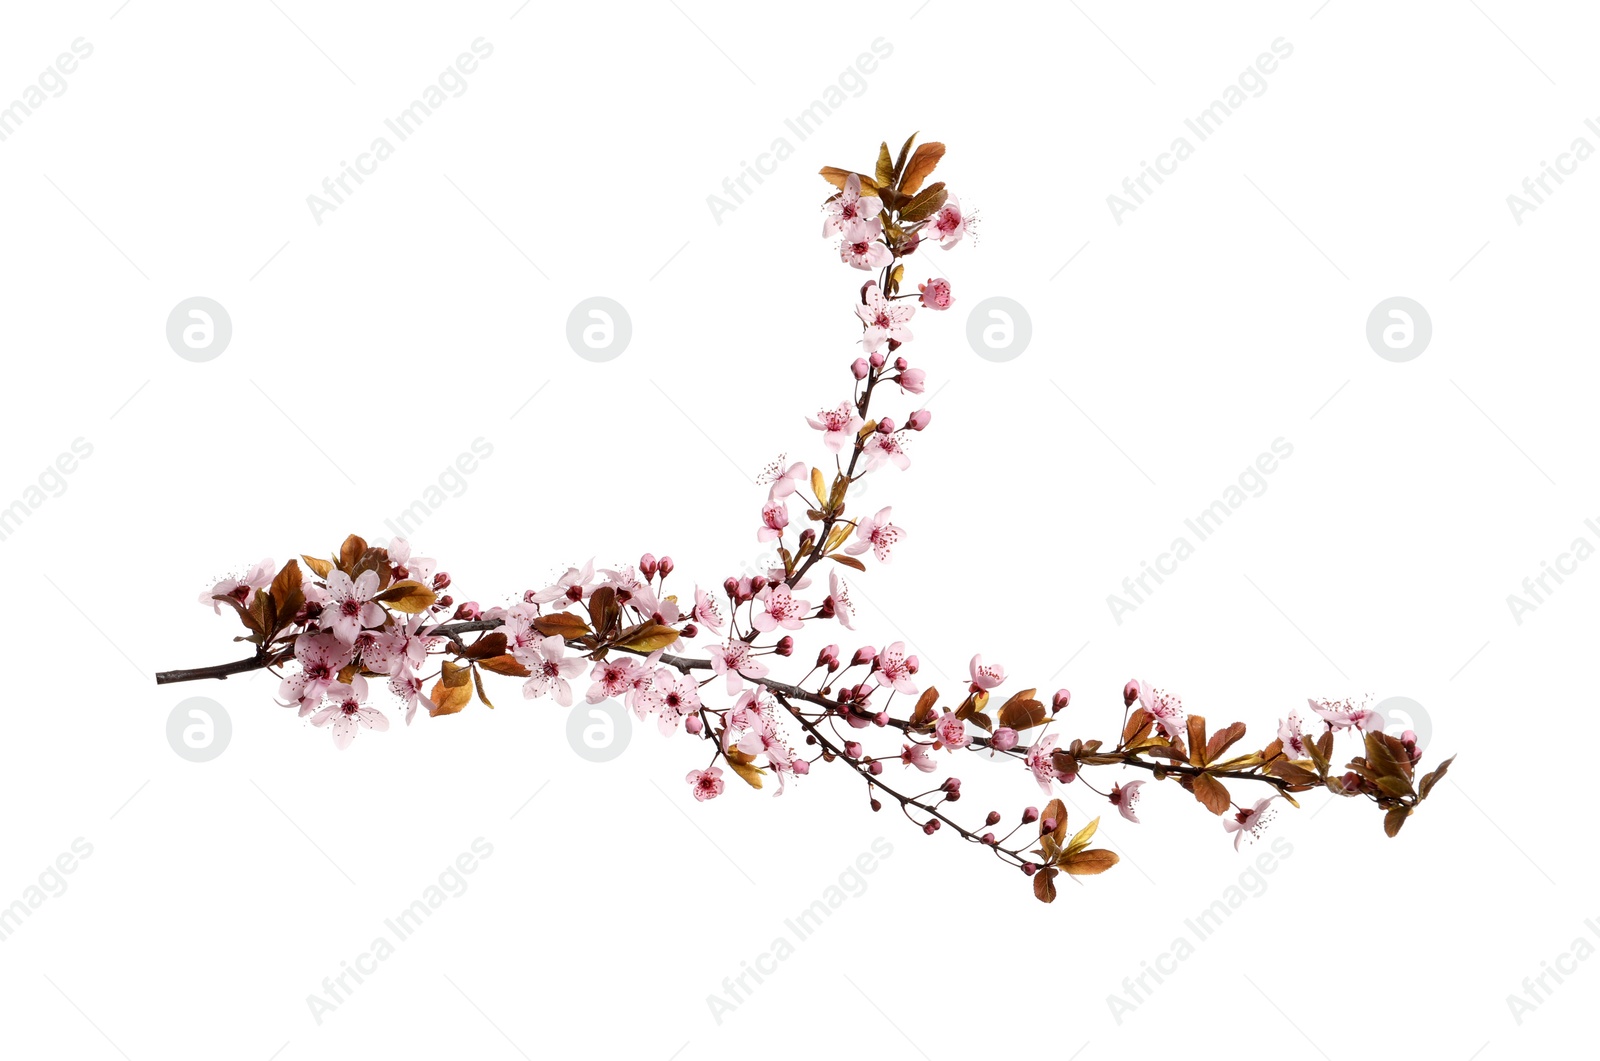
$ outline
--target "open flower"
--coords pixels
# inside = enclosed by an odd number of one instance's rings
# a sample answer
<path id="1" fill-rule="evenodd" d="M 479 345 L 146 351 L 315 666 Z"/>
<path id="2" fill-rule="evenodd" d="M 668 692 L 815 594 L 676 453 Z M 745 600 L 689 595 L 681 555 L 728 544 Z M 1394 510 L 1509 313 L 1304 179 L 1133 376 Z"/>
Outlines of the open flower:
<path id="1" fill-rule="evenodd" d="M 388 719 L 378 710 L 364 705 L 368 690 L 367 681 L 357 674 L 348 684 L 334 684 L 327 689 L 328 704 L 311 717 L 312 724 L 319 727 L 330 726 L 333 742 L 342 750 L 348 747 L 361 727 L 385 732 L 389 727 Z"/>
<path id="2" fill-rule="evenodd" d="M 1286 719 L 1280 725 L 1278 738 L 1282 744 L 1284 753 L 1293 759 L 1307 759 L 1306 742 L 1303 737 L 1301 720 L 1297 712 L 1291 711 Z"/>
<path id="3" fill-rule="evenodd" d="M 885 297 L 874 281 L 864 286 L 863 303 L 856 306 L 856 312 L 865 326 L 862 342 L 866 353 L 876 353 L 886 340 L 902 343 L 910 341 L 913 337 L 906 324 L 915 312 L 915 305 L 909 301 L 892 302 Z"/>
<path id="4" fill-rule="evenodd" d="M 726 784 L 721 780 L 722 770 L 716 767 L 709 767 L 704 770 L 696 770 L 688 773 L 686 780 L 691 787 L 695 799 L 702 802 L 716 797 L 723 793 Z"/>
<path id="5" fill-rule="evenodd" d="M 696 586 L 695 595 L 696 602 L 694 614 L 697 619 L 711 629 L 720 631 L 725 622 L 716 601 L 702 589 Z"/>
<path id="6" fill-rule="evenodd" d="M 966 722 L 947 709 L 935 724 L 934 731 L 939 743 L 951 751 L 966 747 L 970 742 L 970 738 L 966 733 Z"/>
<path id="7" fill-rule="evenodd" d="M 807 482 L 808 471 L 805 462 L 795 462 L 784 466 L 784 456 L 780 455 L 778 460 L 767 466 L 757 478 L 758 484 L 765 485 L 770 484 L 769 501 L 778 501 L 795 493 L 800 484 Z"/>
<path id="8" fill-rule="evenodd" d="M 997 664 L 984 664 L 981 654 L 975 654 L 969 664 L 969 671 L 973 687 L 979 690 L 986 691 L 994 689 L 1005 681 L 1006 673 L 1004 666 Z"/>
<path id="9" fill-rule="evenodd" d="M 948 195 L 944 203 L 939 210 L 918 232 L 922 239 L 939 241 L 942 249 L 948 250 L 954 247 L 967 232 L 968 220 L 962 213 L 958 200 L 954 195 Z"/>
<path id="10" fill-rule="evenodd" d="M 949 281 L 943 278 L 932 278 L 927 283 L 918 285 L 920 296 L 919 301 L 929 309 L 942 311 L 948 309 L 953 303 L 953 298 Z"/>
<path id="11" fill-rule="evenodd" d="M 1142 681 L 1137 682 L 1138 698 L 1142 707 L 1156 722 L 1163 734 L 1170 738 L 1178 737 L 1184 734 L 1186 721 L 1180 697 L 1152 687 Z"/>
<path id="12" fill-rule="evenodd" d="M 1381 715 L 1370 707 L 1366 701 L 1358 703 L 1350 699 L 1338 700 L 1324 700 L 1309 700 L 1310 709 L 1326 722 L 1331 730 L 1352 728 L 1364 733 L 1383 729 L 1384 723 Z"/>
<path id="13" fill-rule="evenodd" d="M 633 687 L 636 673 L 639 669 L 638 661 L 632 657 L 619 657 L 596 662 L 591 673 L 592 683 L 585 696 L 586 703 L 595 704 L 603 700 L 627 695 Z"/>
<path id="14" fill-rule="evenodd" d="M 781 582 L 766 590 L 763 600 L 765 610 L 755 615 L 751 624 L 760 632 L 770 632 L 781 627 L 787 630 L 798 630 L 802 628 L 802 620 L 811 607 L 809 601 L 793 598 L 789 585 Z"/>
<path id="15" fill-rule="evenodd" d="M 914 766 L 922 772 L 931 772 L 936 769 L 936 765 L 929 755 L 928 746 L 920 743 L 903 744 L 903 750 L 900 757 L 903 764 L 907 766 Z"/>
<path id="16" fill-rule="evenodd" d="M 786 503 L 781 500 L 769 500 L 762 508 L 762 527 L 758 529 L 758 541 L 767 542 L 781 539 L 784 529 L 788 524 L 790 518 Z"/>
<path id="17" fill-rule="evenodd" d="M 1258 838 L 1275 815 L 1276 811 L 1268 806 L 1277 797 L 1267 797 L 1257 801 L 1251 809 L 1238 811 L 1235 815 L 1224 819 L 1225 830 L 1229 833 L 1235 834 L 1234 846 L 1238 851 L 1242 839 L 1249 833 L 1253 841 Z"/>
<path id="18" fill-rule="evenodd" d="M 1051 782 L 1058 776 L 1051 759 L 1051 753 L 1058 741 L 1057 735 L 1050 735 L 1035 742 L 1029 749 L 1025 758 L 1025 763 L 1046 796 L 1052 796 Z"/>
<path id="19" fill-rule="evenodd" d="M 885 463 L 892 463 L 900 470 L 906 470 L 910 464 L 910 458 L 905 448 L 906 436 L 904 429 L 887 433 L 875 431 L 862 449 L 867 461 L 867 471 L 874 471 Z"/>
<path id="20" fill-rule="evenodd" d="M 227 579 L 217 582 L 211 590 L 200 594 L 199 604 L 212 606 L 215 614 L 220 614 L 221 604 L 215 597 L 231 597 L 247 609 L 253 602 L 255 591 L 270 585 L 274 577 L 275 567 L 271 558 L 264 558 L 251 568 L 243 579 Z"/>
<path id="21" fill-rule="evenodd" d="M 834 571 L 829 574 L 829 598 L 832 602 L 834 615 L 846 629 L 854 629 L 853 620 L 856 613 L 853 603 L 850 598 L 848 584 Z"/>
<path id="22" fill-rule="evenodd" d="M 890 522 L 892 506 L 885 506 L 875 516 L 861 520 L 857 525 L 855 533 L 856 540 L 844 549 L 847 554 L 858 555 L 872 549 L 876 558 L 881 562 L 890 562 L 892 548 L 906 532 Z"/>
<path id="23" fill-rule="evenodd" d="M 1114 785 L 1109 795 L 1110 802 L 1117 807 L 1123 817 L 1135 823 L 1140 823 L 1136 813 L 1136 806 L 1140 797 L 1139 789 L 1145 782 L 1141 780 L 1130 782 L 1125 785 L 1118 784 Z"/>
<path id="24" fill-rule="evenodd" d="M 769 669 L 752 655 L 749 645 L 743 641 L 731 640 L 724 645 L 714 645 L 707 649 L 707 654 L 710 658 L 714 673 L 719 676 L 726 676 L 727 691 L 731 695 L 737 694 L 743 687 L 743 678 L 754 680 L 768 676 Z"/>
<path id="25" fill-rule="evenodd" d="M 379 577 L 375 571 L 365 571 L 353 581 L 345 572 L 335 569 L 328 574 L 326 587 L 312 586 L 307 589 L 305 596 L 324 606 L 320 619 L 324 629 L 330 630 L 338 639 L 347 644 L 353 644 L 363 628 L 372 628 L 382 625 L 386 614 L 382 606 L 370 600 L 379 590 Z"/>
<path id="26" fill-rule="evenodd" d="M 523 686 L 524 698 L 536 698 L 548 694 L 561 707 L 570 707 L 573 702 L 573 693 L 568 680 L 584 672 L 587 663 L 581 658 L 567 658 L 565 641 L 559 636 L 550 636 L 539 639 L 526 648 L 520 648 L 511 653 L 518 662 L 532 673 Z"/>
<path id="27" fill-rule="evenodd" d="M 859 220 L 851 222 L 845 230 L 840 247 L 841 260 L 855 268 L 868 271 L 881 268 L 889 264 L 894 257 L 888 247 L 880 241 L 881 223 L 876 218 L 867 223 Z"/>
<path id="28" fill-rule="evenodd" d="M 594 566 L 592 558 L 582 568 L 571 567 L 554 583 L 532 594 L 529 599 L 532 604 L 553 604 L 558 611 L 577 601 L 588 598 L 594 587 Z"/>
<path id="29" fill-rule="evenodd" d="M 863 423 L 857 414 L 854 406 L 848 401 L 842 401 L 835 409 L 819 411 L 816 418 L 807 418 L 808 424 L 813 428 L 824 432 L 824 444 L 830 452 L 838 453 L 847 442 L 852 442 Z"/>
<path id="30" fill-rule="evenodd" d="M 279 696 L 287 702 L 286 706 L 298 704 L 302 718 L 311 713 L 322 701 L 329 688 L 335 683 L 339 671 L 351 661 L 352 648 L 329 633 L 301 633 L 295 640 L 294 656 L 301 666 L 300 673 L 285 678 L 280 686 Z"/>
<path id="31" fill-rule="evenodd" d="M 874 196 L 864 196 L 860 195 L 861 183 L 859 175 L 852 173 L 847 177 L 842 191 L 825 204 L 826 215 L 822 233 L 824 237 L 843 235 L 852 224 L 860 220 L 876 218 L 882 209 L 881 198 Z"/>
<path id="32" fill-rule="evenodd" d="M 904 642 L 898 641 L 888 645 L 876 658 L 877 666 L 872 675 L 879 686 L 886 686 L 907 695 L 915 695 L 920 691 L 912 679 L 911 661 L 906 655 Z"/>
<path id="33" fill-rule="evenodd" d="M 669 735 L 676 731 L 683 719 L 698 714 L 701 707 L 697 682 L 688 675 L 679 673 L 668 667 L 662 667 L 654 672 L 652 684 L 643 697 L 647 707 L 657 715 L 658 728 L 663 735 Z"/>

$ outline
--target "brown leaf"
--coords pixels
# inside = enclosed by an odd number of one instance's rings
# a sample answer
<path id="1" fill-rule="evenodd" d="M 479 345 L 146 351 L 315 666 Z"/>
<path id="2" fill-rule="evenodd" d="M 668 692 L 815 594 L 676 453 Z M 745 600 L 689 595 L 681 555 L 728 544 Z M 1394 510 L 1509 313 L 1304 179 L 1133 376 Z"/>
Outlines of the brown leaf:
<path id="1" fill-rule="evenodd" d="M 608 634 L 620 619 L 621 612 L 615 598 L 615 590 L 609 586 L 601 586 L 593 591 L 588 602 L 590 618 L 597 633 L 603 637 Z"/>
<path id="2" fill-rule="evenodd" d="M 866 570 L 864 563 L 852 556 L 834 553 L 830 555 L 829 558 L 843 565 L 862 572 Z"/>
<path id="3" fill-rule="evenodd" d="M 475 667 L 471 669 L 473 681 L 478 697 L 487 706 L 492 709 L 495 707 L 487 696 L 484 687 L 480 674 Z"/>
<path id="4" fill-rule="evenodd" d="M 894 177 L 894 163 L 888 146 L 885 141 L 880 147 L 880 151 L 876 165 L 875 176 L 876 183 L 881 187 L 887 187 L 892 184 Z"/>
<path id="5" fill-rule="evenodd" d="M 909 201 L 899 214 L 901 220 L 907 222 L 917 222 L 933 216 L 946 202 L 948 193 L 943 182 L 937 182 L 924 189 Z"/>
<path id="6" fill-rule="evenodd" d="M 1391 838 L 1397 835 L 1411 811 L 1406 807 L 1394 807 L 1385 814 L 1384 825 L 1384 830 L 1387 836 Z"/>
<path id="7" fill-rule="evenodd" d="M 294 617 L 305 601 L 302 588 L 302 573 L 296 560 L 291 559 L 280 570 L 272 582 L 271 591 L 274 601 L 279 626 L 284 626 L 293 621 Z"/>
<path id="8" fill-rule="evenodd" d="M 532 673 L 512 656 L 508 654 L 483 658 L 478 661 L 479 666 L 494 673 L 516 677 L 529 677 Z"/>
<path id="9" fill-rule="evenodd" d="M 836 188 L 843 189 L 847 179 L 853 171 L 825 165 L 819 172 L 821 176 Z M 874 179 L 864 174 L 855 174 L 861 179 L 861 189 L 863 194 L 870 195 L 876 195 L 879 187 Z"/>
<path id="10" fill-rule="evenodd" d="M 1020 731 L 1041 725 L 1047 720 L 1047 712 L 1041 701 L 1033 698 L 1036 690 L 1028 688 L 1011 696 L 996 714 L 999 725 Z"/>
<path id="11" fill-rule="evenodd" d="M 342 544 L 339 551 L 339 568 L 349 574 L 353 572 L 368 548 L 366 541 L 353 533 Z"/>
<path id="12" fill-rule="evenodd" d="M 893 170 L 892 179 L 897 182 L 904 171 L 913 144 L 917 134 L 913 133 L 904 143 L 898 154 Z"/>
<path id="13" fill-rule="evenodd" d="M 1205 751 L 1207 744 L 1207 729 L 1205 716 L 1195 715 L 1190 715 L 1187 720 L 1187 730 L 1191 752 L 1190 760 L 1192 765 L 1201 766 L 1206 765 Z"/>
<path id="14" fill-rule="evenodd" d="M 1123 744 L 1130 744 L 1142 738 L 1148 730 L 1152 723 L 1152 719 L 1142 707 L 1134 709 L 1125 726 L 1122 737 Z"/>
<path id="15" fill-rule="evenodd" d="M 487 634 L 476 641 L 468 645 L 458 654 L 466 658 L 475 659 L 481 659 L 506 654 L 508 646 L 508 637 L 503 633 L 498 631 Z"/>
<path id="16" fill-rule="evenodd" d="M 1207 763 L 1214 763 L 1230 747 L 1245 735 L 1246 729 L 1244 723 L 1236 722 L 1212 735 L 1205 747 L 1205 759 Z"/>
<path id="17" fill-rule="evenodd" d="M 574 640 L 590 633 L 592 628 L 579 616 L 570 612 L 556 612 L 548 615 L 540 616 L 534 619 L 533 624 L 536 631 L 546 636 L 559 636 L 566 640 Z"/>
<path id="18" fill-rule="evenodd" d="M 317 576 L 324 579 L 334 570 L 334 564 L 328 560 L 315 558 L 302 553 L 301 557 Z"/>
<path id="19" fill-rule="evenodd" d="M 1116 865 L 1120 860 L 1118 855 L 1106 849 L 1089 849 L 1076 852 L 1067 856 L 1059 863 L 1067 873 L 1075 876 L 1100 874 Z"/>
<path id="20" fill-rule="evenodd" d="M 419 582 L 407 579 L 396 582 L 386 590 L 376 595 L 373 599 L 378 602 L 387 604 L 398 611 L 413 615 L 423 612 L 433 605 L 437 599 L 435 593 L 428 587 Z"/>
<path id="21" fill-rule="evenodd" d="M 1057 889 L 1054 881 L 1059 872 L 1055 869 L 1048 866 L 1037 871 L 1033 876 L 1033 888 L 1036 898 L 1045 903 L 1052 903 L 1057 896 Z"/>
<path id="22" fill-rule="evenodd" d="M 1040 816 L 1040 836 L 1051 836 L 1059 846 L 1064 841 L 1067 833 L 1068 813 L 1064 803 L 1059 799 L 1052 799 L 1044 809 Z M 1053 827 L 1048 829 L 1044 826 L 1047 820 L 1053 822 Z"/>
<path id="23" fill-rule="evenodd" d="M 470 668 L 443 661 L 440 679 L 430 692 L 429 697 L 432 704 L 429 711 L 430 717 L 458 713 L 471 702 L 472 692 Z"/>
<path id="24" fill-rule="evenodd" d="M 1454 755 L 1445 760 L 1434 770 L 1424 776 L 1420 782 L 1419 791 L 1419 800 L 1427 798 L 1435 784 L 1445 776 L 1455 757 Z"/>
<path id="25" fill-rule="evenodd" d="M 613 643 L 618 647 L 647 654 L 663 649 L 677 641 L 680 635 L 676 628 L 658 623 L 651 622 L 645 624 L 626 638 Z"/>
<path id="26" fill-rule="evenodd" d="M 934 713 L 934 708 L 938 698 L 938 690 L 934 687 L 930 686 L 922 692 L 914 708 L 910 721 L 913 726 L 925 726 L 933 721 Z"/>
<path id="27" fill-rule="evenodd" d="M 1231 804 L 1231 797 L 1225 786 L 1215 778 L 1208 774 L 1201 774 L 1193 779 L 1193 791 L 1198 801 L 1214 814 L 1220 816 L 1226 813 Z"/>
<path id="28" fill-rule="evenodd" d="M 899 187 L 901 195 L 914 195 L 922 187 L 923 183 L 945 153 L 944 144 L 936 142 L 927 142 L 918 146 L 904 170 Z"/>

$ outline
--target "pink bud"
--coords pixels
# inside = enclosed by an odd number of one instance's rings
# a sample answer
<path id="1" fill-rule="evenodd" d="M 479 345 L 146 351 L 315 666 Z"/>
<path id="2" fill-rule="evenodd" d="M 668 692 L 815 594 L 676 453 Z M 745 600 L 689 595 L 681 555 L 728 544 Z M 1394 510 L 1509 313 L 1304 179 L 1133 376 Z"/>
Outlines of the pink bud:
<path id="1" fill-rule="evenodd" d="M 1009 751 L 1018 744 L 1018 734 L 1015 729 L 1008 727 L 1001 727 L 995 731 L 990 740 L 991 746 L 1000 751 Z"/>
<path id="2" fill-rule="evenodd" d="M 887 355 L 880 351 L 870 355 L 869 360 L 873 368 L 881 368 L 887 363 Z"/>
<path id="3" fill-rule="evenodd" d="M 1135 680 L 1131 680 L 1125 684 L 1124 693 L 1125 707 L 1129 707 L 1138 699 L 1139 691 L 1139 683 Z"/>
<path id="4" fill-rule="evenodd" d="M 877 429 L 878 433 L 887 435 L 893 433 L 896 429 L 896 423 L 891 417 L 884 417 L 877 423 Z"/>
<path id="5" fill-rule="evenodd" d="M 1059 711 L 1065 709 L 1070 705 L 1071 697 L 1071 692 L 1064 688 L 1056 691 L 1052 699 L 1053 711 Z"/>
<path id="6" fill-rule="evenodd" d="M 451 584 L 451 576 L 446 572 L 437 572 L 433 579 L 433 589 L 440 592 Z"/>
<path id="7" fill-rule="evenodd" d="M 859 742 L 849 741 L 844 744 L 844 754 L 848 757 L 854 759 L 860 758 L 863 753 L 863 747 Z"/>
<path id="8" fill-rule="evenodd" d="M 724 580 L 723 587 L 726 594 L 730 597 L 736 597 L 738 593 L 739 583 L 736 578 L 730 576 Z"/>
<path id="9" fill-rule="evenodd" d="M 875 760 L 868 765 L 869 772 L 874 776 L 882 775 L 883 770 L 883 765 L 881 761 Z"/>
<path id="10" fill-rule="evenodd" d="M 1030 861 L 1022 863 L 1021 868 L 1025 875 L 1031 877 L 1037 872 L 1038 866 L 1034 863 Z"/>
<path id="11" fill-rule="evenodd" d="M 805 759 L 797 759 L 792 764 L 792 768 L 795 774 L 802 776 L 809 774 L 810 761 Z"/>
<path id="12" fill-rule="evenodd" d="M 669 556 L 662 556 L 656 565 L 661 578 L 666 578 L 674 569 L 675 565 L 673 559 Z"/>
<path id="13" fill-rule="evenodd" d="M 459 605 L 453 617 L 460 620 L 475 621 L 481 617 L 481 607 L 476 601 L 469 601 Z"/>
<path id="14" fill-rule="evenodd" d="M 871 646 L 864 646 L 857 649 L 852 659 L 852 667 L 873 661 L 876 656 L 876 650 Z"/>
<path id="15" fill-rule="evenodd" d="M 926 835 L 933 835 L 940 828 L 940 820 L 935 818 L 930 820 L 923 826 L 923 830 Z"/>
<path id="16" fill-rule="evenodd" d="M 998 824 L 1001 820 L 1001 814 L 997 811 L 990 811 L 986 817 L 985 824 L 991 826 Z"/>
<path id="17" fill-rule="evenodd" d="M 997 846 L 997 839 L 994 833 L 990 832 L 986 832 L 981 838 L 981 842 L 986 845 L 993 846 Z"/>
<path id="18" fill-rule="evenodd" d="M 441 608 L 446 608 L 451 607 L 454 603 L 453 597 L 447 594 L 437 600 L 437 606 Z"/>
<path id="19" fill-rule="evenodd" d="M 941 787 L 944 792 L 953 797 L 959 794 L 961 783 L 958 777 L 950 777 L 945 779 Z"/>
<path id="20" fill-rule="evenodd" d="M 1025 824 L 1031 823 L 1038 820 L 1039 816 L 1039 812 L 1037 807 L 1030 806 L 1024 809 L 1021 821 Z"/>
<path id="21" fill-rule="evenodd" d="M 921 304 L 929 309 L 942 311 L 948 309 L 953 302 L 951 287 L 947 279 L 941 278 L 932 278 L 925 284 L 918 284 Z"/>
<path id="22" fill-rule="evenodd" d="M 839 646 L 835 644 L 830 644 L 820 650 L 817 659 L 817 666 L 827 666 L 836 665 L 838 661 Z"/>
<path id="23" fill-rule="evenodd" d="M 657 561 L 653 554 L 645 553 L 641 558 L 639 564 L 640 571 L 648 579 L 654 578 L 657 568 Z"/>
<path id="24" fill-rule="evenodd" d="M 694 623 L 690 623 L 683 627 L 680 633 L 683 638 L 693 638 L 697 636 L 698 632 L 698 628 Z"/>
<path id="25" fill-rule="evenodd" d="M 855 378 L 859 380 L 867 378 L 870 373 L 870 367 L 868 363 L 865 359 L 857 358 L 852 365 L 852 373 Z"/>
<path id="26" fill-rule="evenodd" d="M 919 657 L 915 655 L 910 655 L 905 662 L 907 671 L 912 674 L 917 673 L 920 669 L 920 662 Z"/>
<path id="27" fill-rule="evenodd" d="M 786 657 L 792 655 L 794 648 L 794 639 L 790 636 L 785 636 L 779 640 L 776 646 L 776 653 L 781 656 Z"/>
<path id="28" fill-rule="evenodd" d="M 907 361 L 904 357 L 897 357 L 894 363 L 894 368 L 898 371 L 903 371 L 907 368 L 909 363 Z"/>
<path id="29" fill-rule="evenodd" d="M 685 720 L 685 727 L 687 732 L 691 735 L 697 735 L 701 733 L 703 729 L 703 721 L 698 714 L 688 716 Z"/>
<path id="30" fill-rule="evenodd" d="M 884 727 L 888 725 L 890 721 L 890 715 L 885 711 L 881 711 L 873 717 L 873 723 L 879 727 Z"/>
<path id="31" fill-rule="evenodd" d="M 921 409 L 912 413 L 909 418 L 907 426 L 914 431 L 922 431 L 928 426 L 931 420 L 931 413 L 926 409 Z"/>

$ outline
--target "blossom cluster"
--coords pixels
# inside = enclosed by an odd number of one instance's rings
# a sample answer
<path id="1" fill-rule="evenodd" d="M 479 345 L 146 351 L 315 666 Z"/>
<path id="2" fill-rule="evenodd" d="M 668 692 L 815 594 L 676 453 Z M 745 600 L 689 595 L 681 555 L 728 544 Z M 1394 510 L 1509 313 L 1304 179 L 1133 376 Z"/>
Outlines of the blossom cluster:
<path id="1" fill-rule="evenodd" d="M 1392 836 L 1428 794 L 1450 762 L 1419 778 L 1416 735 L 1390 736 L 1367 701 L 1317 700 L 1279 720 L 1275 738 L 1260 750 L 1229 754 L 1247 731 L 1238 721 L 1213 732 L 1173 694 L 1136 679 L 1122 688 L 1121 729 L 1115 741 L 1067 738 L 1074 697 L 1065 687 L 1043 698 L 1034 687 L 1005 692 L 1007 669 L 979 654 L 970 658 L 967 685 L 946 696 L 920 680 L 921 663 L 902 641 L 856 643 L 858 615 L 847 578 L 896 559 L 911 539 L 890 505 L 857 514 L 850 497 L 862 478 L 910 469 L 914 435 L 930 428 L 931 413 L 916 404 L 928 377 L 906 357 L 917 310 L 944 311 L 954 303 L 950 283 L 937 275 L 903 293 L 906 261 L 933 244 L 945 252 L 959 245 L 974 221 L 941 183 L 927 183 L 945 148 L 912 139 L 893 157 L 885 143 L 871 175 L 828 167 L 821 173 L 836 190 L 824 204 L 823 231 L 847 266 L 872 273 L 850 305 L 860 344 L 847 366 L 849 383 L 805 420 L 819 435 L 816 461 L 776 459 L 759 479 L 766 492 L 751 520 L 756 540 L 774 547 L 779 562 L 762 574 L 686 583 L 670 556 L 645 553 L 632 565 L 571 567 L 494 606 L 453 599 L 451 577 L 401 539 L 377 547 L 352 534 L 327 558 L 304 555 L 279 567 L 267 559 L 201 594 L 201 604 L 237 615 L 256 654 L 245 661 L 158 675 L 158 681 L 183 681 L 265 667 L 282 676 L 277 698 L 346 749 L 362 731 L 387 731 L 390 710 L 439 718 L 489 700 L 486 676 L 517 679 L 524 698 L 568 707 L 614 699 L 666 736 L 682 735 L 703 750 L 684 780 L 696 801 L 722 797 L 731 777 L 781 793 L 820 762 L 856 773 L 874 812 L 890 801 L 928 836 L 947 830 L 1027 874 L 1038 899 L 1053 901 L 1058 877 L 1099 874 L 1117 863 L 1117 855 L 1091 846 L 1100 819 L 1069 831 L 1063 795 L 1072 790 L 1138 824 L 1145 784 L 1172 781 L 1218 818 L 1236 848 L 1260 835 L 1283 802 L 1316 788 L 1377 803 Z M 993 809 L 963 825 L 956 813 L 963 782 L 946 768 L 973 757 L 1013 765 L 1036 784 L 1045 803 L 1004 815 Z M 1342 770 L 1334 765 L 1333 738 L 1339 731 L 1355 735 L 1363 746 Z M 1264 796 L 1236 801 L 1230 785 L 1259 784 Z M 804 673 L 775 673 L 795 657 L 813 660 Z M 1120 772 L 1108 787 L 1090 780 L 1097 768 Z M 825 644 L 801 655 L 797 638 L 811 635 Z"/>

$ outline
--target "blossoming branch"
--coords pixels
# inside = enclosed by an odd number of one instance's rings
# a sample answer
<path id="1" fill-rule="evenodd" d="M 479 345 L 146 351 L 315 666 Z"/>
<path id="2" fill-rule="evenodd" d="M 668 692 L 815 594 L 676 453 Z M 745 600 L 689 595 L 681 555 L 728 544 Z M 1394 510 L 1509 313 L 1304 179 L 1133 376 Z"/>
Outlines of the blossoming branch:
<path id="1" fill-rule="evenodd" d="M 1122 690 L 1121 724 L 1109 739 L 1068 738 L 1073 698 L 1065 688 L 1043 697 L 1034 687 L 1005 692 L 1007 669 L 973 655 L 968 686 L 946 694 L 919 682 L 920 661 L 902 644 L 820 647 L 802 672 L 795 635 L 856 628 L 846 575 L 893 560 L 909 537 L 888 506 L 868 514 L 849 507 L 853 487 L 865 477 L 909 469 L 911 436 L 930 427 L 930 413 L 909 400 L 924 392 L 926 374 L 904 357 L 916 313 L 949 309 L 952 286 L 939 276 L 905 290 L 907 260 L 959 246 L 974 222 L 942 182 L 928 183 L 945 147 L 912 138 L 894 156 L 884 143 L 872 174 L 827 167 L 820 172 L 836 191 L 824 203 L 823 236 L 836 242 L 842 263 L 870 274 L 851 306 L 861 331 L 849 389 L 806 420 L 820 435 L 821 460 L 772 463 L 761 479 L 769 491 L 754 520 L 757 540 L 774 544 L 781 564 L 764 575 L 685 584 L 670 556 L 643 555 L 636 565 L 596 570 L 592 561 L 497 607 L 454 601 L 451 577 L 398 538 L 382 549 L 352 534 L 327 559 L 305 555 L 280 567 L 267 560 L 201 594 L 201 604 L 236 616 L 254 653 L 236 662 L 160 673 L 159 684 L 269 670 L 280 677 L 279 700 L 346 749 L 363 731 L 388 731 L 391 710 L 442 718 L 489 699 L 489 682 L 513 677 L 526 697 L 572 706 L 579 686 L 587 703 L 616 698 L 667 736 L 682 734 L 701 750 L 685 781 L 697 801 L 720 797 L 730 774 L 757 790 L 773 781 L 779 793 L 818 764 L 834 764 L 861 783 L 873 812 L 890 803 L 930 837 L 945 830 L 1027 875 L 1039 900 L 1053 901 L 1059 875 L 1097 875 L 1118 863 L 1116 854 L 1092 846 L 1099 818 L 1072 831 L 1057 786 L 1076 787 L 1137 824 L 1143 785 L 1171 781 L 1217 818 L 1235 847 L 1260 835 L 1282 803 L 1314 788 L 1376 804 L 1392 837 L 1442 778 L 1451 760 L 1418 777 L 1420 754 L 1414 734 L 1392 737 L 1366 702 L 1313 700 L 1306 715 L 1291 709 L 1259 750 L 1236 750 L 1247 729 L 1238 721 L 1214 730 L 1171 693 L 1134 680 Z M 1039 788 L 1045 807 L 960 816 L 961 782 L 949 769 L 972 756 L 1017 768 Z M 1356 755 L 1336 767 L 1335 736 L 1356 738 Z"/>

